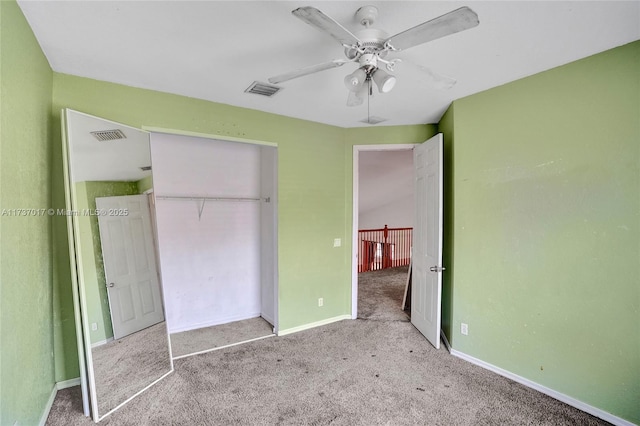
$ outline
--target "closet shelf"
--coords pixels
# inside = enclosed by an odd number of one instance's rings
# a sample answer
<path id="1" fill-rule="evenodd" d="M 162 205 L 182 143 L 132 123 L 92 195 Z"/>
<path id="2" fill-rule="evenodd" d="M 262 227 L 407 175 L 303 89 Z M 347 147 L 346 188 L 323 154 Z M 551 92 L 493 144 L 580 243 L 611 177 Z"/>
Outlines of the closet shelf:
<path id="1" fill-rule="evenodd" d="M 221 201 L 244 202 L 261 201 L 261 198 L 243 197 L 223 197 L 201 196 L 170 196 L 156 195 L 155 198 L 157 200 L 166 200 L 189 201 L 196 201 L 201 203 L 198 207 L 198 219 L 201 220 L 202 215 L 204 208 L 206 202 L 211 201 Z M 270 202 L 270 197 L 264 198 L 265 202 Z"/>
<path id="2" fill-rule="evenodd" d="M 199 201 L 260 201 L 260 198 L 242 197 L 223 197 L 201 196 L 156 196 L 155 199 L 166 200 L 176 200 Z"/>

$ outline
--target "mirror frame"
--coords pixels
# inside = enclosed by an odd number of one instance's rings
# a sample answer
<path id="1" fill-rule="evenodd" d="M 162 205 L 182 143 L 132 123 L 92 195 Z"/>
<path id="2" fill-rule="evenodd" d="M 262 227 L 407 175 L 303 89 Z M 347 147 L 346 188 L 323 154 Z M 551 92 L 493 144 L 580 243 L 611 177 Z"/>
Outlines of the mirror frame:
<path id="1" fill-rule="evenodd" d="M 102 415 L 98 408 L 98 404 L 90 335 L 90 329 L 81 253 L 78 249 L 77 238 L 79 234 L 79 221 L 74 209 L 78 204 L 77 193 L 71 182 L 71 136 L 68 131 L 69 123 L 69 113 L 74 113 L 112 123 L 118 126 L 124 127 L 148 134 L 151 132 L 67 108 L 62 108 L 61 115 L 64 183 L 65 187 L 65 202 L 67 221 L 67 228 L 74 303 L 78 352 L 84 414 L 92 417 L 93 421 L 97 423 L 117 410 L 175 371 L 168 328 L 166 332 L 170 370 L 161 376 L 145 386 Z M 161 292 L 161 298 L 164 310 L 165 305 L 164 292 Z"/>

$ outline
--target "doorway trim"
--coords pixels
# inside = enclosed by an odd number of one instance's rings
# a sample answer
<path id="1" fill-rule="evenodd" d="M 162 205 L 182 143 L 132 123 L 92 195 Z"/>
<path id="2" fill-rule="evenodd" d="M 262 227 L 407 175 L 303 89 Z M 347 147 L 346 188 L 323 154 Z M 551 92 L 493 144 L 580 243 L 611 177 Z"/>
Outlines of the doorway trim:
<path id="1" fill-rule="evenodd" d="M 359 153 L 367 151 L 402 151 L 413 150 L 418 143 L 411 144 L 386 144 L 364 145 L 353 145 L 352 192 L 352 285 L 351 319 L 357 319 L 358 284 L 358 239 L 359 217 Z"/>

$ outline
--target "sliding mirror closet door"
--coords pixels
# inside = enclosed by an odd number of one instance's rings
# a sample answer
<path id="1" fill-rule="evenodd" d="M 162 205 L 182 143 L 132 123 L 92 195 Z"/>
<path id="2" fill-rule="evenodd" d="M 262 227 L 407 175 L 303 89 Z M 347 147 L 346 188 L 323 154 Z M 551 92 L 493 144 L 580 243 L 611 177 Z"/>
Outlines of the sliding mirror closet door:
<path id="1" fill-rule="evenodd" d="M 166 303 L 167 326 L 170 334 L 174 359 L 205 352 L 244 341 L 273 336 L 277 323 L 277 271 L 276 214 L 277 198 L 276 147 L 173 134 L 151 133 L 151 145 L 160 259 Z"/>
<path id="2" fill-rule="evenodd" d="M 156 245 L 153 218 L 147 192 L 153 188 L 148 133 L 113 122 L 70 110 L 65 110 L 67 144 L 66 148 L 68 169 L 67 196 L 70 201 L 73 232 L 70 243 L 75 249 L 76 268 L 81 311 L 82 333 L 79 337 L 84 343 L 93 420 L 98 421 L 171 372 L 173 367 L 163 305 L 159 272 L 156 260 Z"/>

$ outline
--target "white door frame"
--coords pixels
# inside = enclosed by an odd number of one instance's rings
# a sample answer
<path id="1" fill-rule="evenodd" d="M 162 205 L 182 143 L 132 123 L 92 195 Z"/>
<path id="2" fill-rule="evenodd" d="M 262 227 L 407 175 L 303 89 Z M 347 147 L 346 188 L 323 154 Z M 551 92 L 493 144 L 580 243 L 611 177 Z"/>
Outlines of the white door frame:
<path id="1" fill-rule="evenodd" d="M 358 257 L 359 202 L 358 203 L 359 195 L 359 153 L 366 151 L 401 151 L 412 150 L 419 142 L 414 144 L 390 144 L 368 145 L 353 145 L 353 168 L 352 172 L 353 186 L 352 223 L 352 302 L 351 315 L 352 319 L 357 319 L 358 281 Z"/>

